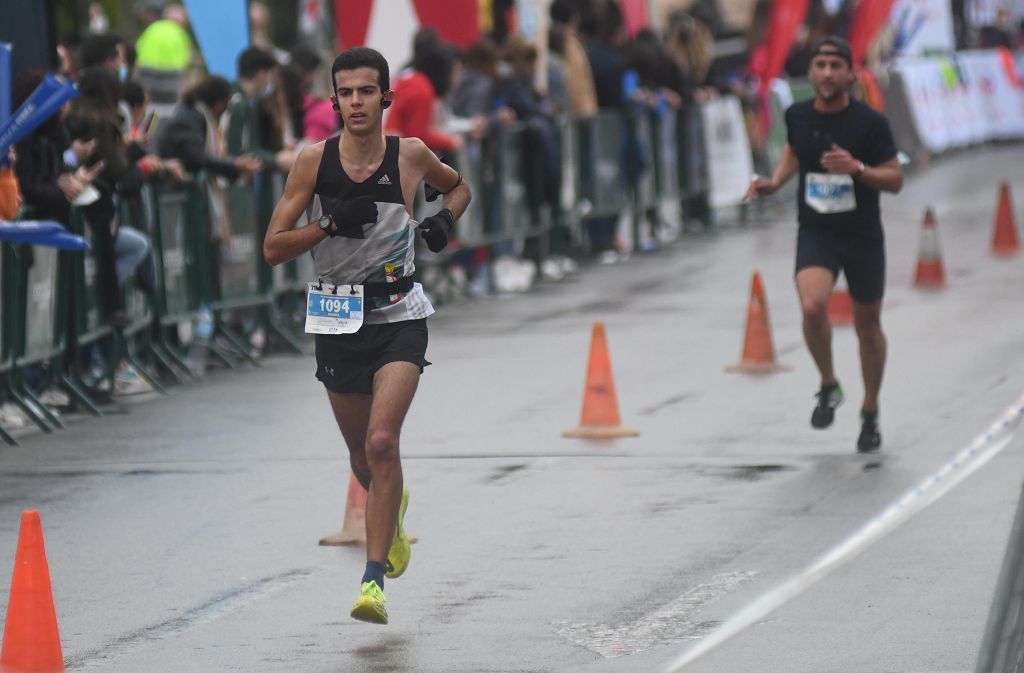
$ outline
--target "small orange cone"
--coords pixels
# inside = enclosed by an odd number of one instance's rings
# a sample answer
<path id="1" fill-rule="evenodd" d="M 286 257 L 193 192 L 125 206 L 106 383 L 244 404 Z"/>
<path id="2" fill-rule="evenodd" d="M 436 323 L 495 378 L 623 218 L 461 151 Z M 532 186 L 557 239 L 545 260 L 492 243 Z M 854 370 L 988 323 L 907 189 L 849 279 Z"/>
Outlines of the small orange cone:
<path id="1" fill-rule="evenodd" d="M 830 296 L 827 311 L 829 322 L 833 325 L 850 325 L 853 323 L 852 310 L 852 299 L 847 289 L 834 289 Z"/>
<path id="2" fill-rule="evenodd" d="M 622 427 L 620 419 L 604 325 L 601 321 L 593 324 L 591 345 L 580 426 L 563 433 L 563 437 L 601 439 L 638 436 L 640 432 Z"/>
<path id="3" fill-rule="evenodd" d="M 932 210 L 928 208 L 925 213 L 914 283 L 915 287 L 927 289 L 940 289 L 946 287 L 946 281 L 935 217 Z"/>
<path id="4" fill-rule="evenodd" d="M 30 510 L 23 512 L 2 645 L 0 649 L 0 670 L 4 673 L 60 673 L 65 671 L 39 512 Z"/>
<path id="5" fill-rule="evenodd" d="M 336 546 L 365 545 L 366 537 L 365 520 L 366 516 L 367 492 L 352 473 L 350 477 L 343 527 L 341 531 L 321 539 L 318 543 L 323 546 Z"/>
<path id="6" fill-rule="evenodd" d="M 791 368 L 776 362 L 768 319 L 766 298 L 762 280 L 759 272 L 755 271 L 753 275 L 751 293 L 749 302 L 745 337 L 741 362 L 725 369 L 729 372 L 756 374 L 765 374 L 777 371 L 784 371 Z"/>
<path id="7" fill-rule="evenodd" d="M 320 546 L 353 546 L 366 544 L 366 531 L 365 524 L 368 493 L 359 482 L 353 473 L 350 473 L 350 480 L 347 498 L 345 515 L 341 531 L 318 540 Z M 407 534 L 408 541 L 413 545 L 418 541 L 418 537 Z M 4 673 L 1 669 L 0 673 Z"/>
<path id="8" fill-rule="evenodd" d="M 1016 255 L 1020 249 L 1020 244 L 1013 210 L 1013 206 L 1008 183 L 1005 182 L 1001 184 L 996 216 L 992 249 L 993 254 L 1007 257 Z"/>

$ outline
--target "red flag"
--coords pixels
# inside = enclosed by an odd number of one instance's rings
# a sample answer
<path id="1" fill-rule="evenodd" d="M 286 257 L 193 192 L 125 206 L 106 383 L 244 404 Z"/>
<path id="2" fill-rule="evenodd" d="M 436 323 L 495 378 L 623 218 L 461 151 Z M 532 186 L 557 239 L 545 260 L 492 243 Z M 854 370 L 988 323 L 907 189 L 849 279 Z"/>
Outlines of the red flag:
<path id="1" fill-rule="evenodd" d="M 850 43 L 853 56 L 853 62 L 855 66 L 863 63 L 869 47 L 880 31 L 889 20 L 895 0 L 860 0 L 855 10 L 850 32 Z"/>
<path id="2" fill-rule="evenodd" d="M 774 0 L 771 11 L 770 23 L 763 49 L 754 49 L 748 66 L 750 73 L 760 80 L 758 93 L 760 101 L 760 123 L 762 135 L 766 135 L 770 124 L 770 108 L 768 104 L 771 81 L 781 73 L 807 12 L 809 0 Z"/>
<path id="3" fill-rule="evenodd" d="M 412 0 L 421 25 L 434 29 L 443 40 L 450 42 L 461 48 L 466 48 L 480 37 L 480 30 L 478 18 L 479 8 L 477 0 Z"/>
<path id="4" fill-rule="evenodd" d="M 342 50 L 364 45 L 367 35 L 369 23 L 373 8 L 373 0 L 334 0 L 334 10 L 335 24 L 339 45 Z"/>

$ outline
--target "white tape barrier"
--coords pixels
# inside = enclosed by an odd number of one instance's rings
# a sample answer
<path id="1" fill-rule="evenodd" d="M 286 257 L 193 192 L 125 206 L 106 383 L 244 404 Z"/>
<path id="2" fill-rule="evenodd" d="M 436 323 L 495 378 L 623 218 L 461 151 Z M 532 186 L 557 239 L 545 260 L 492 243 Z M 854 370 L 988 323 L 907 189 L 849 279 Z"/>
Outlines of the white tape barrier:
<path id="1" fill-rule="evenodd" d="M 937 471 L 921 482 L 802 572 L 758 598 L 688 650 L 667 668 L 665 673 L 675 673 L 766 616 L 802 592 L 843 563 L 851 559 L 882 537 L 938 499 L 1000 452 L 1012 438 L 1011 428 L 1019 422 L 1024 414 L 1024 395 L 980 436 Z"/>

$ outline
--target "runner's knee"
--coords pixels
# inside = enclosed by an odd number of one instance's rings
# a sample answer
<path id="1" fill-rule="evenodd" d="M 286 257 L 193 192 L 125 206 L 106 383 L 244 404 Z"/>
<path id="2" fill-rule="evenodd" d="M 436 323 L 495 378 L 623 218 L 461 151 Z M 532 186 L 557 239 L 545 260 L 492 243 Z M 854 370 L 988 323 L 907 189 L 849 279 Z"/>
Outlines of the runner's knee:
<path id="1" fill-rule="evenodd" d="M 805 298 L 801 300 L 801 305 L 804 321 L 809 324 L 814 325 L 820 325 L 827 321 L 827 302 L 822 301 L 812 298 Z"/>
<path id="2" fill-rule="evenodd" d="M 366 442 L 366 459 L 369 466 L 378 467 L 397 462 L 399 455 L 398 434 L 387 430 L 378 430 L 368 434 Z"/>

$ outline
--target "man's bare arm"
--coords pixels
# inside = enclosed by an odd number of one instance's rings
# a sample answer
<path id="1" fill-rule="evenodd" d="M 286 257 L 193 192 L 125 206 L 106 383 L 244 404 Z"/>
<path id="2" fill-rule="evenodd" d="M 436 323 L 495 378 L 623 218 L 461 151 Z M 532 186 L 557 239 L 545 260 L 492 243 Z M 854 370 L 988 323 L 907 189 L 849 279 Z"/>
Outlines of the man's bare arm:
<path id="1" fill-rule="evenodd" d="M 797 158 L 788 143 L 783 148 L 779 161 L 771 178 L 759 176 L 752 180 L 745 197 L 749 199 L 774 193 L 796 173 L 799 167 Z"/>
<path id="2" fill-rule="evenodd" d="M 305 212 L 314 190 L 321 152 L 314 151 L 315 146 L 306 146 L 300 153 L 288 177 L 283 195 L 274 210 L 263 244 L 263 253 L 267 262 L 273 266 L 286 262 L 301 255 L 326 238 L 327 234 L 315 225 L 296 228 L 296 224 Z"/>
<path id="3" fill-rule="evenodd" d="M 865 170 L 856 178 L 873 188 L 886 192 L 897 193 L 902 189 L 903 181 L 903 171 L 897 156 L 877 166 L 865 166 Z"/>
<path id="4" fill-rule="evenodd" d="M 422 168 L 425 182 L 442 192 L 443 196 L 443 207 L 451 211 L 456 220 L 465 212 L 472 198 L 471 191 L 468 185 L 453 168 L 441 162 L 439 158 L 424 145 L 420 145 L 415 156 L 417 165 Z"/>
<path id="5" fill-rule="evenodd" d="M 901 191 L 903 180 L 902 168 L 898 160 L 898 156 L 875 166 L 869 166 L 863 163 L 864 171 L 860 169 L 862 162 L 853 156 L 845 149 L 833 144 L 830 150 L 822 155 L 822 165 L 831 173 L 845 173 L 875 189 L 895 193 Z"/>

